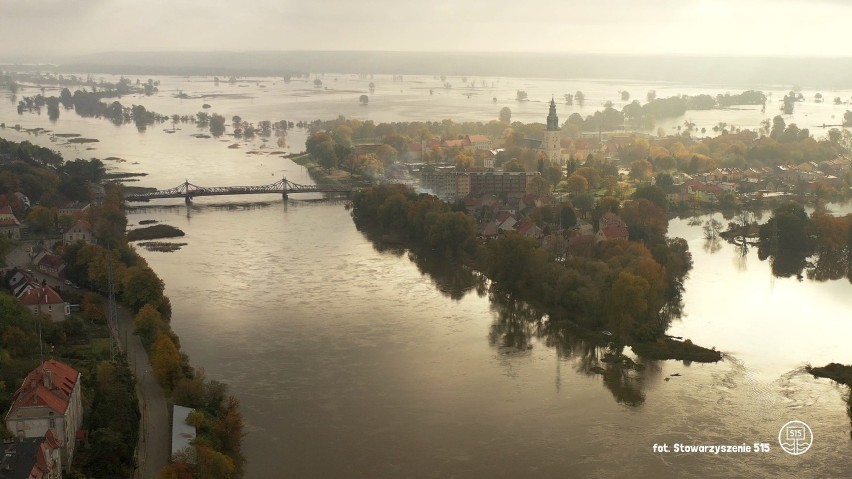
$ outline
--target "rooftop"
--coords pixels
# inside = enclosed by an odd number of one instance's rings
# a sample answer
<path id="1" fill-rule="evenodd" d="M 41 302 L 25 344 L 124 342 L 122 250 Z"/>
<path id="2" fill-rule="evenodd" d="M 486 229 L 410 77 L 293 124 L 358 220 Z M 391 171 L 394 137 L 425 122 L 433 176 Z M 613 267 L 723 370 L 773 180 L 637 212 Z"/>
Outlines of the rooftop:
<path id="1" fill-rule="evenodd" d="M 13 403 L 7 417 L 26 408 L 48 407 L 58 414 L 64 414 L 68 407 L 73 390 L 80 375 L 75 369 L 64 363 L 52 359 L 47 361 L 29 373 L 21 386 L 13 395 Z"/>

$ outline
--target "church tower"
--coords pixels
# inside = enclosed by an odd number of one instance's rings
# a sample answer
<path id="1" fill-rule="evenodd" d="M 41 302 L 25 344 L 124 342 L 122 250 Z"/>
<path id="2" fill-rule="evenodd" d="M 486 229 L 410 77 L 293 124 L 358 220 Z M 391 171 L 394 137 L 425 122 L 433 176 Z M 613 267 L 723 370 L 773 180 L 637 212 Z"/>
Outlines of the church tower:
<path id="1" fill-rule="evenodd" d="M 554 99 L 552 98 L 547 119 L 547 126 L 544 134 L 543 149 L 546 156 L 550 161 L 557 165 L 564 166 L 562 163 L 559 122 L 556 112 L 556 105 Z"/>

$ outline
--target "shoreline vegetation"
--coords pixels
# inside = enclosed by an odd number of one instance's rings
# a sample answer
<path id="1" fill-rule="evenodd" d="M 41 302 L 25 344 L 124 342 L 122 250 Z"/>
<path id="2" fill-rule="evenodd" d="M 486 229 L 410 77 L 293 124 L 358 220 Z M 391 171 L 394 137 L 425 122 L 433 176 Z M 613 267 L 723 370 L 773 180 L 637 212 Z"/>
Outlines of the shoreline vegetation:
<path id="1" fill-rule="evenodd" d="M 149 240 L 169 238 L 186 236 L 184 232 L 178 228 L 170 225 L 162 224 L 155 224 L 150 226 L 146 226 L 127 231 L 127 241 Z"/>
<path id="2" fill-rule="evenodd" d="M 171 328 L 172 310 L 169 298 L 164 295 L 164 283 L 128 241 L 122 185 L 105 182 L 103 201 L 90 207 L 82 216 L 91 226 L 97 245 L 80 241 L 58 247 L 56 251 L 65 262 L 65 277 L 82 289 L 61 292 L 68 300 L 80 304 L 84 321 L 72 318 L 62 322 L 42 321 L 43 339 L 56 346 L 56 356 L 69 359 L 83 371 L 84 387 L 95 388 L 93 403 L 87 405 L 84 421 L 89 431 L 89 449 L 80 453 L 77 469 L 93 479 L 129 477 L 133 474 L 139 410 L 136 402 L 136 383 L 124 360 L 120 356 L 115 364 L 109 361 L 109 342 L 105 300 L 111 279 L 116 298 L 133 313 L 134 330 L 148 353 L 151 372 L 162 388 L 170 405 L 181 405 L 195 409 L 188 420 L 198 433 L 191 453 L 178 456 L 160 473 L 160 477 L 210 477 L 237 479 L 243 476 L 245 460 L 241 450 L 245 428 L 238 399 L 229 393 L 226 384 L 205 377 L 204 370 L 190 365 L 188 356 L 181 352 L 179 339 Z M 27 209 L 12 192 L 1 185 L 0 196 L 19 218 L 24 218 L 32 234 L 58 235 L 58 228 L 70 226 L 75 218 L 57 214 L 58 207 L 71 201 L 91 201 L 90 183 L 101 183 L 105 175 L 104 163 L 98 159 L 65 161 L 59 153 L 26 142 L 16 143 L 0 139 L 0 152 L 10 159 L 3 169 L 12 184 L 22 184 L 26 195 L 36 205 Z M 10 296 L 0 294 L 0 308 L 9 313 L 0 316 L 0 356 L 9 356 L 10 361 L 0 361 L 1 380 L 6 384 L 19 384 L 38 358 L 37 318 Z M 12 244 L 0 236 L 0 252 L 6 253 Z M 91 347 L 74 343 L 84 337 L 91 338 Z M 13 392 L 0 386 L 0 399 L 7 400 L 5 394 Z M 97 363 L 79 363 L 87 358 L 97 359 Z M 71 341 L 71 350 L 63 347 L 66 340 Z M 86 328 L 99 330 L 87 334 Z"/>
<path id="3" fill-rule="evenodd" d="M 837 363 L 831 363 L 822 367 L 817 367 L 807 366 L 806 370 L 815 377 L 826 378 L 830 379 L 840 384 L 843 384 L 852 388 L 852 365 L 844 365 Z"/>
<path id="4" fill-rule="evenodd" d="M 837 363 L 831 363 L 822 367 L 814 367 L 810 365 L 806 366 L 806 371 L 815 377 L 822 378 L 827 378 L 832 380 L 839 384 L 847 385 L 847 411 L 850 421 L 850 439 L 852 439 L 852 365 L 844 365 Z"/>

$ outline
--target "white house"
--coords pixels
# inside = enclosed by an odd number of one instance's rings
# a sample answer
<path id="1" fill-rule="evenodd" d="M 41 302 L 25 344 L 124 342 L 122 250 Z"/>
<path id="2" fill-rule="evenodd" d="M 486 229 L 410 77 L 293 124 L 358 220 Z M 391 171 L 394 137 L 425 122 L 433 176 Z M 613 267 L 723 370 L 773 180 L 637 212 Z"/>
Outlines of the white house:
<path id="1" fill-rule="evenodd" d="M 32 311 L 33 315 L 44 314 L 48 315 L 54 323 L 67 319 L 70 315 L 70 305 L 64 301 L 58 293 L 49 286 L 46 285 L 27 289 L 19 297 L 19 301 L 28 309 Z"/>
<path id="2" fill-rule="evenodd" d="M 82 220 L 78 220 L 63 233 L 63 239 L 66 244 L 71 244 L 80 241 L 91 244 L 95 244 L 95 240 L 91 225 L 89 222 Z"/>

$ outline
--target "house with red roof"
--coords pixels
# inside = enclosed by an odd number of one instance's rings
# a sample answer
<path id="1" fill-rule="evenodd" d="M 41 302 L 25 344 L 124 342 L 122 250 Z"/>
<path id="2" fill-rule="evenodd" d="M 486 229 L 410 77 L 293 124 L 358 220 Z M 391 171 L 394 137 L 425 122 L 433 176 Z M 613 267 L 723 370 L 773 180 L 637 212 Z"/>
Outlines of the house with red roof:
<path id="1" fill-rule="evenodd" d="M 525 236 L 534 239 L 538 239 L 542 237 L 543 233 L 542 229 L 537 226 L 534 222 L 528 220 L 522 222 L 516 226 L 516 231 Z"/>
<path id="2" fill-rule="evenodd" d="M 47 251 L 43 251 L 34 258 L 33 263 L 36 267 L 36 268 L 44 273 L 57 278 L 64 278 L 64 276 L 66 265 L 62 257 Z"/>
<path id="3" fill-rule="evenodd" d="M 76 443 L 76 434 L 82 423 L 81 374 L 67 364 L 52 359 L 43 363 L 29 373 L 12 397 L 12 404 L 5 418 L 5 423 L 8 430 L 18 438 L 43 438 L 49 434 L 53 434 L 60 449 L 61 462 L 67 472 L 72 462 Z"/>
<path id="4" fill-rule="evenodd" d="M 33 315 L 45 314 L 50 317 L 52 321 L 57 322 L 65 320 L 70 314 L 70 305 L 64 301 L 58 293 L 49 286 L 45 285 L 28 289 L 19 296 L 19 302 L 34 313 Z"/>
<path id="5" fill-rule="evenodd" d="M 3 235 L 9 239 L 16 240 L 20 239 L 20 223 L 13 212 L 11 206 L 8 205 L 0 207 L 0 235 Z"/>
<path id="6" fill-rule="evenodd" d="M 488 136 L 484 135 L 466 135 L 465 140 L 466 145 L 476 150 L 482 150 L 489 151 L 493 148 L 492 141 Z"/>
<path id="7" fill-rule="evenodd" d="M 595 242 L 618 240 L 628 240 L 629 235 L 626 223 L 617 215 L 611 212 L 607 212 L 599 219 L 599 228 L 596 237 Z"/>
<path id="8" fill-rule="evenodd" d="M 444 140 L 442 144 L 442 147 L 447 148 L 451 148 L 455 147 L 462 148 L 466 146 L 468 146 L 465 140 L 463 139 L 455 139 L 451 140 Z"/>
<path id="9" fill-rule="evenodd" d="M 58 210 L 59 215 L 66 215 L 76 217 L 80 217 L 90 209 L 91 204 L 87 202 L 74 201 L 61 206 Z"/>

